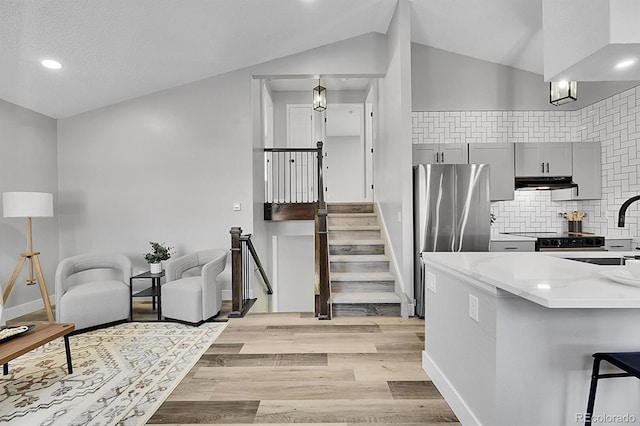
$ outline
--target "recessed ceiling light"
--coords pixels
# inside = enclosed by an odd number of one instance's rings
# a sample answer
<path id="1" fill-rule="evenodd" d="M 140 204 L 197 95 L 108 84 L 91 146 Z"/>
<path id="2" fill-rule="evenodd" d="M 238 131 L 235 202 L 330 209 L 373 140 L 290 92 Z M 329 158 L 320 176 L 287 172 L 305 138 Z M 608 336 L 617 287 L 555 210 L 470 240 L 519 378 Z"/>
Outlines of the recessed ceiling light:
<path id="1" fill-rule="evenodd" d="M 42 66 L 43 66 L 49 69 L 55 69 L 53 70 L 61 69 L 62 67 L 61 63 L 57 61 L 49 59 L 46 59 L 41 61 Z"/>
<path id="2" fill-rule="evenodd" d="M 634 64 L 635 64 L 637 60 L 635 59 L 629 59 L 620 62 L 616 64 L 614 68 L 617 69 L 623 69 L 629 67 Z"/>

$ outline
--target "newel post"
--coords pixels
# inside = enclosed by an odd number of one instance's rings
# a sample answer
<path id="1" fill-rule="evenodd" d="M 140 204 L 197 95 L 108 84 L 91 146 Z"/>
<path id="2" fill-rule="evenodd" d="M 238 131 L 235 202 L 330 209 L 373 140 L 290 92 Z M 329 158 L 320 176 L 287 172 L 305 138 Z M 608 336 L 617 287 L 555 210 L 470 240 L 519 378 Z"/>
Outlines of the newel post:
<path id="1" fill-rule="evenodd" d="M 317 237 L 318 241 L 317 248 L 318 252 L 316 258 L 318 264 L 319 296 L 317 317 L 320 319 L 331 319 L 330 302 L 329 256 L 328 245 L 327 208 L 324 196 L 323 155 L 322 151 L 323 143 L 319 140 L 317 143 L 318 159 L 318 198 L 317 221 Z"/>
<path id="2" fill-rule="evenodd" d="M 231 248 L 232 280 L 232 312 L 241 312 L 243 300 L 242 275 L 242 255 L 240 237 L 242 233 L 242 229 L 239 227 L 232 227 L 230 231 L 231 237 Z"/>

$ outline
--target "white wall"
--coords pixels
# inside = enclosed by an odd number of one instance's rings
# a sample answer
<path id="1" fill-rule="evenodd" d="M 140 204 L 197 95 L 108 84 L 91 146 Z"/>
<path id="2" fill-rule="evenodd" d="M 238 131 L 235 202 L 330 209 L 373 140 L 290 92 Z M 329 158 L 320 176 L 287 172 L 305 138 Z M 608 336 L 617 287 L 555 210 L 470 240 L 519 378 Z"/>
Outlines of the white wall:
<path id="1" fill-rule="evenodd" d="M 274 254 L 275 258 L 274 265 L 276 279 L 274 291 L 274 311 L 281 312 L 314 312 L 315 302 L 315 284 L 314 265 L 315 261 L 314 248 L 314 235 L 297 235 L 293 236 L 277 235 L 274 239 Z"/>
<path id="2" fill-rule="evenodd" d="M 578 101 L 556 107 L 549 103 L 549 83 L 545 82 L 542 75 L 529 72 L 414 43 L 411 45 L 412 89 L 412 111 L 476 111 L 499 110 L 546 110 L 557 111 L 578 109 L 635 86 L 638 82 L 578 82 Z"/>
<path id="3" fill-rule="evenodd" d="M 396 260 L 402 290 L 411 298 L 413 294 L 412 278 L 413 250 L 412 197 L 410 115 L 411 108 L 410 29 L 410 5 L 406 0 L 400 0 L 388 31 L 388 48 L 389 64 L 385 78 L 380 79 L 379 92 L 379 133 L 374 150 L 374 184 L 375 198 L 380 206 L 380 212 L 385 224 L 390 240 L 391 249 Z"/>
<path id="4" fill-rule="evenodd" d="M 260 136 L 260 89 L 254 77 L 258 75 L 366 74 L 379 75 L 386 59 L 384 35 L 371 34 L 160 92 L 61 120 L 58 124 L 60 209 L 60 257 L 81 253 L 100 251 L 121 251 L 133 259 L 135 272 L 147 269 L 142 256 L 151 241 L 163 241 L 176 247 L 179 253 L 210 247 L 230 247 L 229 228 L 240 225 L 245 233 L 259 232 L 255 237 L 258 247 L 266 248 L 265 229 L 259 201 L 263 196 L 262 151 L 263 143 Z M 234 202 L 242 205 L 242 211 L 233 211 Z"/>
<path id="5" fill-rule="evenodd" d="M 55 269 L 58 262 L 58 229 L 59 209 L 57 205 L 58 197 L 57 151 L 56 142 L 56 120 L 0 100 L 0 192 L 22 191 L 53 192 L 54 202 L 54 218 L 33 218 L 33 249 L 41 252 L 40 259 L 49 293 L 53 295 Z M 4 291 L 21 253 L 27 250 L 27 234 L 26 219 L 14 218 L 4 218 L 0 217 L 0 283 Z M 6 305 L 5 318 L 10 319 L 43 307 L 38 285 L 27 286 L 28 266 L 27 260 Z"/>
<path id="6" fill-rule="evenodd" d="M 147 96 L 59 121 L 58 130 L 59 148 L 61 257 L 80 253 L 110 251 L 122 252 L 131 257 L 136 270 L 147 269 L 141 255 L 148 247 L 148 241 L 163 241 L 177 248 L 178 254 L 213 247 L 230 247 L 229 228 L 240 225 L 246 232 L 252 232 L 252 193 L 250 76 L 245 72 L 236 72 Z M 232 207 L 237 201 L 243 208 L 238 213 Z"/>
<path id="7" fill-rule="evenodd" d="M 263 109 L 263 89 L 267 98 L 271 97 L 262 80 L 253 79 L 251 83 L 252 143 L 253 196 L 253 231 L 252 242 L 261 262 L 265 262 L 264 258 L 268 250 L 268 241 L 266 237 L 266 224 L 264 220 L 263 206 L 265 198 L 264 183 L 264 155 L 262 150 L 265 145 L 265 127 Z M 253 276 L 252 285 L 256 302 L 253 306 L 253 312 L 270 312 L 271 296 L 267 294 L 267 289 L 257 271 Z"/>

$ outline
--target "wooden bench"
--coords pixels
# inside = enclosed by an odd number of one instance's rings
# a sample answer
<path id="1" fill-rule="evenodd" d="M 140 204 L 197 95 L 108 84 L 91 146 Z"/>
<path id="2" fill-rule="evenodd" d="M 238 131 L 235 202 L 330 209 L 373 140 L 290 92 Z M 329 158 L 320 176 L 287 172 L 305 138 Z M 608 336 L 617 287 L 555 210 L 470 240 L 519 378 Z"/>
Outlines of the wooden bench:
<path id="1" fill-rule="evenodd" d="M 0 362 L 3 366 L 3 374 L 8 375 L 8 362 L 59 337 L 64 337 L 68 373 L 72 374 L 72 366 L 68 335 L 75 330 L 75 325 L 67 323 L 37 323 L 33 329 L 23 335 L 15 337 L 0 344 Z"/>

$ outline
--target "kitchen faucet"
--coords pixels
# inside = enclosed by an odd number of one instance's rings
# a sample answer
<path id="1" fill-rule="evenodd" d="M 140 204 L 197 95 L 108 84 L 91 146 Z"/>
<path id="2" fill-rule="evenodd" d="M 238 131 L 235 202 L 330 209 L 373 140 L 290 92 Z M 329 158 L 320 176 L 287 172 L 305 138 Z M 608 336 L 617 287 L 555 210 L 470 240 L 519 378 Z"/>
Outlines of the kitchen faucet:
<path id="1" fill-rule="evenodd" d="M 621 205 L 618 215 L 618 227 L 624 227 L 625 223 L 625 215 L 626 211 L 630 204 L 631 204 L 639 200 L 640 200 L 640 195 L 629 198 Z"/>

